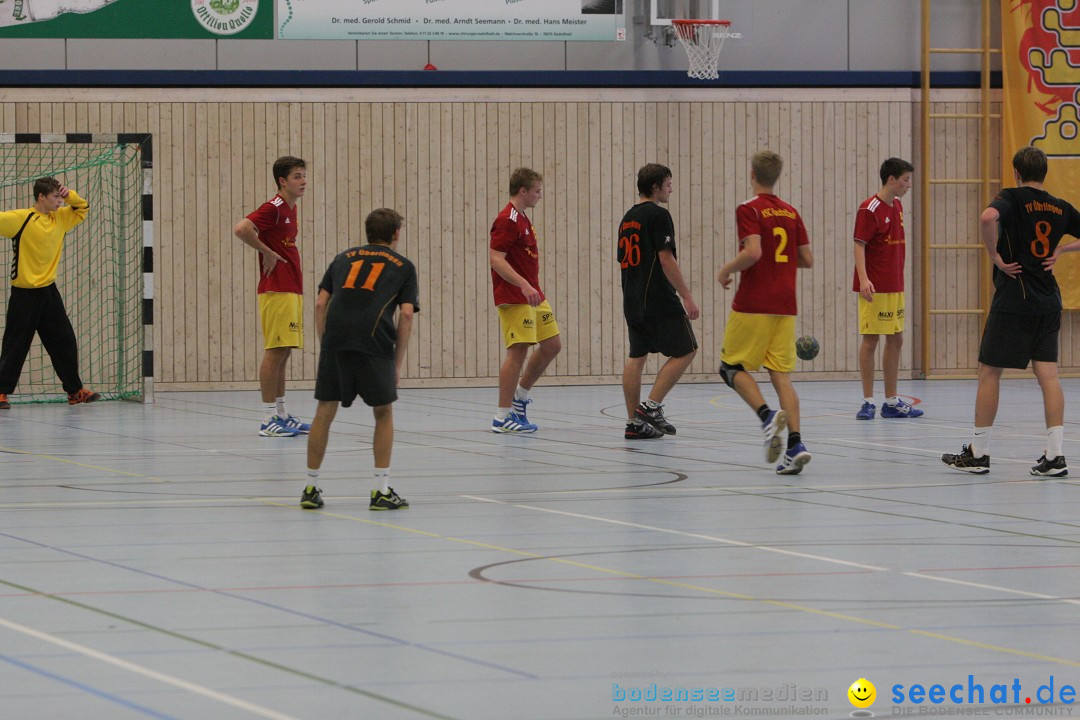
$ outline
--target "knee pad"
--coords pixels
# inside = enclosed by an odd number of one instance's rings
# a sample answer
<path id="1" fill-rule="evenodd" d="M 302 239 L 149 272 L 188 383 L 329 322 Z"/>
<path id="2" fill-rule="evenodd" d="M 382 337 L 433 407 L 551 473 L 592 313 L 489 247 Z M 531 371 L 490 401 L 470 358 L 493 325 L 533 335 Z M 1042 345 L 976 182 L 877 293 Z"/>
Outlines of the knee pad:
<path id="1" fill-rule="evenodd" d="M 737 365 L 730 365 L 723 361 L 719 370 L 722 379 L 730 388 L 734 389 L 734 379 L 738 372 L 745 372 L 745 370 L 741 364 Z"/>

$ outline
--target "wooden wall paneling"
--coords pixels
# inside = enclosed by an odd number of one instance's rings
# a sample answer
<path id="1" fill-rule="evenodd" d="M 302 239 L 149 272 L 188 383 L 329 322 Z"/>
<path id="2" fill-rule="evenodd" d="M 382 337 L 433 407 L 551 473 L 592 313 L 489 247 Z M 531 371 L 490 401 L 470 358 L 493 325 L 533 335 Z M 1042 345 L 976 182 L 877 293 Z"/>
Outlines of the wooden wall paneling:
<path id="1" fill-rule="evenodd" d="M 571 183 L 567 204 L 567 229 L 568 247 L 574 238 L 589 237 L 592 225 L 592 194 L 590 104 L 578 103 L 569 104 L 567 116 L 568 139 L 567 146 L 567 173 Z M 565 318 L 564 352 L 574 356 L 578 374 L 589 374 L 593 372 L 592 354 L 586 350 L 592 345 L 592 325 L 596 316 L 594 310 L 595 296 L 591 293 L 571 304 L 568 297 L 573 293 L 568 287 L 563 308 L 555 308 L 557 318 Z M 591 287 L 593 270 L 600 262 L 590 254 L 584 253 L 574 261 L 576 265 L 573 275 L 576 287 Z"/>
<path id="2" fill-rule="evenodd" d="M 439 107 L 441 150 L 438 160 L 440 181 L 437 190 L 440 205 L 432 210 L 438 213 L 434 240 L 440 260 L 438 275 L 438 296 L 440 301 L 441 321 L 434 334 L 437 340 L 440 357 L 441 377 L 455 377 L 457 372 L 452 337 L 456 329 L 454 323 L 455 269 L 456 261 L 452 230 L 452 221 L 454 209 L 453 189 L 457 181 L 454 171 L 454 146 L 457 139 L 454 131 L 452 103 L 441 103 Z"/>
<path id="3" fill-rule="evenodd" d="M 362 239 L 362 217 L 383 204 L 404 212 L 408 222 L 404 247 L 422 275 L 422 311 L 408 361 L 407 377 L 438 382 L 494 384 L 503 353 L 491 302 L 486 255 L 490 221 L 505 203 L 509 170 L 525 163 L 544 173 L 547 195 L 532 216 L 543 240 L 543 283 L 562 326 L 565 350 L 549 372 L 554 383 L 597 377 L 618 378 L 627 351 L 615 243 L 616 224 L 635 197 L 636 168 L 651 160 L 671 166 L 677 187 L 672 204 L 683 267 L 704 317 L 694 325 L 702 348 L 687 379 L 711 377 L 732 295 L 715 286 L 715 271 L 735 254 L 734 208 L 748 197 L 748 159 L 759 147 L 772 147 L 786 159 L 778 193 L 801 210 L 813 243 L 816 267 L 800 276 L 800 331 L 816 334 L 827 352 L 799 369 L 855 375 L 858 342 L 850 238 L 855 206 L 877 188 L 876 168 L 885 156 L 913 157 L 917 104 L 901 99 L 863 101 L 850 91 L 831 98 L 685 100 L 673 96 L 647 102 L 589 95 L 576 102 L 554 93 L 531 102 L 472 102 L 460 94 L 450 101 L 316 101 L 270 102 L 240 93 L 223 102 L 190 94 L 138 101 L 130 96 L 102 101 L 84 93 L 30 102 L 0 102 L 0 130 L 11 132 L 154 132 L 155 150 L 158 383 L 164 386 L 254 385 L 262 346 L 255 303 L 256 256 L 231 235 L 232 224 L 274 194 L 269 164 L 287 151 L 311 159 L 310 189 L 301 209 L 304 269 L 310 283 L 308 323 L 322 270 L 336 251 Z M 934 186 L 930 222 L 932 242 L 977 242 L 976 219 L 985 202 L 977 186 Z M 931 290 L 933 307 L 972 307 L 978 302 L 979 252 L 934 251 Z M 916 170 L 940 176 L 974 177 L 978 171 L 977 120 L 935 121 L 933 166 Z M 949 372 L 973 372 L 980 328 L 978 315 L 933 316 L 933 366 Z M 906 372 L 918 351 L 918 199 L 912 194 L 905 201 L 908 236 L 909 337 L 901 364 Z M 1067 312 L 1062 329 L 1062 372 L 1075 367 L 1080 315 Z M 309 346 L 292 364 L 290 382 L 311 383 L 316 369 L 315 333 L 308 332 Z M 934 111 L 972 112 L 978 105 L 960 92 L 935 98 Z"/>
<path id="4" fill-rule="evenodd" d="M 208 351 L 206 361 L 206 383 L 222 377 L 222 359 L 225 335 L 223 331 L 222 310 L 222 292 L 227 286 L 225 269 L 222 262 L 222 249 L 225 239 L 222 232 L 223 224 L 220 214 L 221 191 L 226 186 L 221 183 L 221 170 L 219 150 L 220 118 L 222 112 L 228 113 L 227 107 L 216 103 L 202 103 L 205 110 L 205 122 L 203 126 L 206 180 L 206 223 L 205 232 L 208 255 L 206 286 Z"/>
<path id="5" fill-rule="evenodd" d="M 431 116 L 433 105 L 429 103 L 419 103 L 416 108 L 417 147 L 416 168 L 416 216 L 412 221 L 416 229 L 415 238 L 411 246 L 419 280 L 421 312 L 415 322 L 412 353 L 416 355 L 418 377 L 427 378 L 432 377 L 433 354 L 431 344 L 431 336 L 438 324 L 434 319 L 440 316 L 439 300 L 433 293 L 432 267 L 433 245 L 438 226 L 433 226 L 431 209 L 433 186 L 431 163 L 432 141 Z"/>
<path id="6" fill-rule="evenodd" d="M 466 241 L 465 204 L 463 195 L 465 191 L 465 111 L 463 103 L 455 102 L 451 107 L 451 120 L 453 133 L 451 175 L 453 180 L 442 189 L 450 201 L 450 210 L 444 222 L 443 244 L 450 248 L 453 265 L 452 302 L 453 318 L 444 339 L 451 351 L 451 360 L 455 378 L 469 377 L 466 371 L 466 343 L 471 317 L 467 319 L 467 309 L 471 308 L 467 291 L 471 284 L 469 280 L 476 258 L 474 248 Z M 470 192 L 476 185 L 468 185 Z"/>
<path id="7" fill-rule="evenodd" d="M 204 299 L 199 296 L 199 277 L 204 274 L 205 256 L 197 237 L 193 237 L 197 232 L 200 202 L 197 184 L 197 141 L 195 103 L 185 101 L 174 114 L 174 128 L 180 117 L 179 132 L 184 136 L 183 144 L 188 151 L 182 160 L 181 183 L 183 187 L 183 196 L 190 204 L 188 214 L 195 222 L 185 229 L 184 241 L 189 257 L 185 261 L 184 286 L 185 305 L 180 311 L 185 318 L 185 322 L 193 336 L 193 342 L 184 343 L 182 355 L 184 376 L 198 381 L 201 343 L 205 342 L 205 323 L 200 312 Z M 92 126 L 98 126 L 100 115 L 98 106 L 91 109 Z"/>

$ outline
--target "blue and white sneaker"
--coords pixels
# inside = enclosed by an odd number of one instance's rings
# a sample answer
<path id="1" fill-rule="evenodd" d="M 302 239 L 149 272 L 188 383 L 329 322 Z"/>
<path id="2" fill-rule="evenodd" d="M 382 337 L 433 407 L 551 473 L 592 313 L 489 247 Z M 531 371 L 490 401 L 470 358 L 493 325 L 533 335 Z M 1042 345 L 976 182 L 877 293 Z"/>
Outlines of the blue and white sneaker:
<path id="1" fill-rule="evenodd" d="M 290 414 L 283 419 L 283 423 L 286 427 L 296 429 L 299 434 L 309 434 L 311 426 L 307 423 L 302 422 L 296 417 Z"/>
<path id="2" fill-rule="evenodd" d="M 790 475 L 799 474 L 804 466 L 811 461 L 812 456 L 805 447 L 803 443 L 799 442 L 793 447 L 786 450 L 775 470 L 778 475 Z"/>
<path id="3" fill-rule="evenodd" d="M 869 402 L 864 402 L 860 410 L 856 414 L 855 419 L 860 420 L 873 420 L 875 416 L 876 406 Z M 884 416 L 884 409 L 883 414 Z"/>
<path id="4" fill-rule="evenodd" d="M 519 418 L 527 424 L 529 423 L 526 410 L 527 406 L 533 402 L 531 398 L 520 400 L 515 397 L 512 399 L 511 408 L 512 413 L 516 414 Z"/>
<path id="5" fill-rule="evenodd" d="M 538 431 L 538 426 L 529 422 L 525 417 L 520 415 L 512 410 L 503 420 L 493 419 L 492 426 L 492 432 L 499 433 L 512 433 L 519 434 L 532 433 Z"/>
<path id="6" fill-rule="evenodd" d="M 778 434 L 784 430 L 787 424 L 787 414 L 783 409 L 772 411 L 762 426 L 764 455 L 766 462 L 771 463 L 776 462 L 781 453 L 782 441 Z"/>
<path id="7" fill-rule="evenodd" d="M 925 413 L 900 399 L 894 406 L 887 403 L 883 404 L 881 411 L 881 418 L 915 418 L 923 416 Z"/>
<path id="8" fill-rule="evenodd" d="M 259 435 L 263 437 L 295 437 L 301 433 L 297 428 L 287 426 L 284 419 L 277 415 L 262 423 L 260 428 Z"/>

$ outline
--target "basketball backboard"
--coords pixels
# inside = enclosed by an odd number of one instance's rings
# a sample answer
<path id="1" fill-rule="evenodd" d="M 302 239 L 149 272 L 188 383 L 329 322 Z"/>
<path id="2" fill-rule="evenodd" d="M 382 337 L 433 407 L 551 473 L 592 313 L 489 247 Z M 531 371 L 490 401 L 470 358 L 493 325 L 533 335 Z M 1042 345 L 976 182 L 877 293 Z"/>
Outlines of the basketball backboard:
<path id="1" fill-rule="evenodd" d="M 650 26 L 671 26 L 671 19 L 723 19 L 720 15 L 720 0 L 648 0 L 650 10 L 649 21 Z"/>

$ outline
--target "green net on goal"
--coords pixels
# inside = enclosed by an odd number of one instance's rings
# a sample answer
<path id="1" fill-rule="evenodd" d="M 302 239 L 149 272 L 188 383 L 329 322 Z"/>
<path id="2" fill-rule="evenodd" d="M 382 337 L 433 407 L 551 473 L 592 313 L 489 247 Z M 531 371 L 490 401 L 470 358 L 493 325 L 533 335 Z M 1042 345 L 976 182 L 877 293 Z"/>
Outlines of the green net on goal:
<path id="1" fill-rule="evenodd" d="M 35 179 L 51 175 L 86 199 L 90 208 L 86 220 L 66 236 L 56 279 L 78 341 L 80 375 L 86 387 L 110 399 L 139 398 L 142 393 L 142 369 L 143 331 L 141 306 L 142 292 L 142 174 L 138 148 L 134 144 L 46 142 L 0 142 L 0 211 L 33 207 L 32 186 Z M 17 387 L 9 399 L 13 403 L 66 401 L 67 397 L 39 340 L 36 336 Z M 13 247 L 10 239 L 0 237 L 0 264 L 4 278 L 0 283 L 0 323 L 6 323 Z"/>

